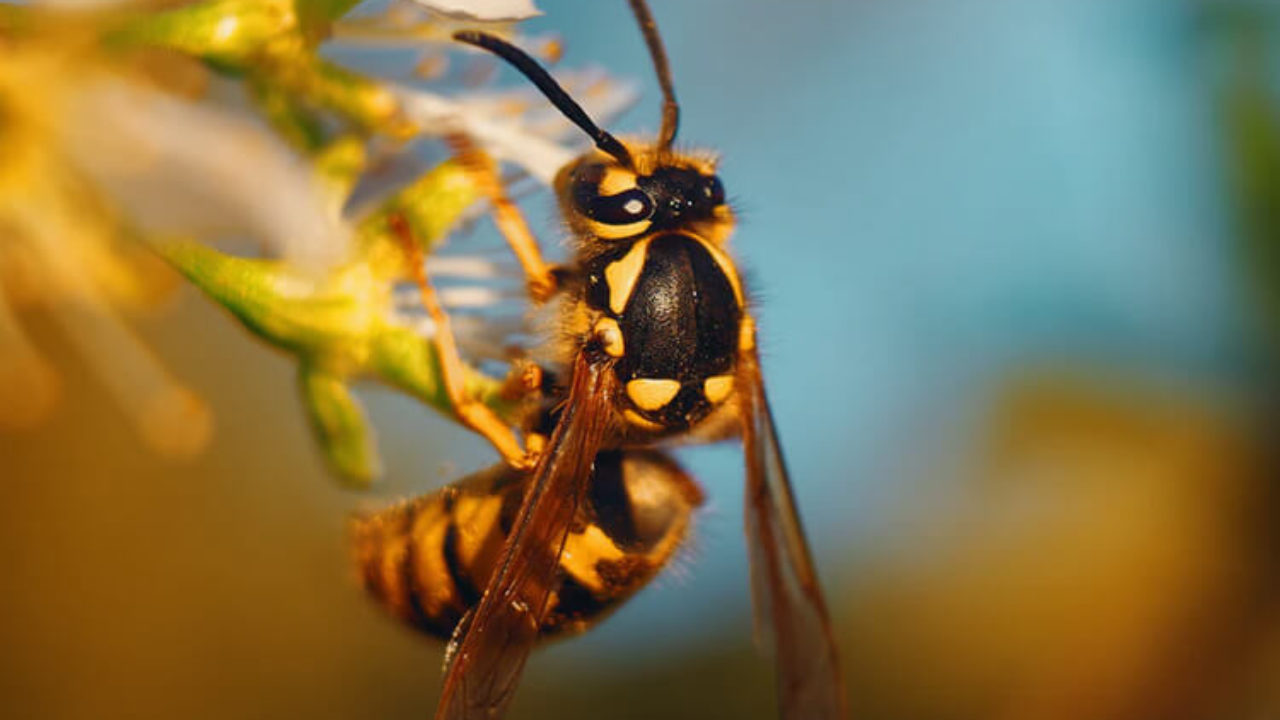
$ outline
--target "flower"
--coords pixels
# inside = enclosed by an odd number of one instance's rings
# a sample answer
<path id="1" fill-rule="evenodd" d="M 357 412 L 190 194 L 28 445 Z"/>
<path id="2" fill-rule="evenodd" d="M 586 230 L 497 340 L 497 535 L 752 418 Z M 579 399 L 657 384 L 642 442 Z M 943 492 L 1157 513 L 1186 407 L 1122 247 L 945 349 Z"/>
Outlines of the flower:
<path id="1" fill-rule="evenodd" d="M 89 88 L 104 77 L 95 66 L 97 59 L 73 36 L 0 42 L 0 156 L 6 160 L 0 166 L 0 396 L 0 426 L 10 428 L 34 426 L 51 412 L 58 392 L 58 375 L 23 329 L 21 318 L 26 307 L 44 308 L 103 385 L 111 392 L 146 444 L 171 457 L 190 455 L 205 446 L 212 426 L 205 406 L 191 391 L 179 384 L 129 328 L 120 313 L 153 305 L 171 283 L 160 265 L 133 243 L 133 229 L 98 187 L 73 161 L 65 141 L 71 126 L 96 121 L 95 104 L 79 105 Z"/>
<path id="2" fill-rule="evenodd" d="M 529 88 L 506 91 L 444 83 L 444 91 L 382 79 L 339 65 L 320 50 L 323 41 L 374 43 L 411 41 L 441 53 L 454 28 L 481 26 L 504 35 L 536 10 L 530 2 L 402 2 L 346 20 L 352 0 L 205 0 L 151 11 L 17 9 L 0 16 L 0 196 L 0 390 L 7 396 L 0 423 L 29 424 L 51 408 L 57 377 L 21 328 L 22 310 L 37 301 L 50 309 L 152 446 L 174 455 L 194 453 L 208 441 L 211 423 L 202 402 L 176 382 L 124 322 L 122 311 L 150 307 L 171 284 L 156 261 L 167 263 L 261 339 L 298 359 L 301 396 L 324 455 L 339 477 L 360 485 L 378 476 L 380 465 L 373 434 L 350 384 L 371 378 L 451 415 L 431 337 L 436 330 L 423 314 L 401 238 L 391 230 L 393 217 L 406 221 L 426 257 L 460 221 L 474 217 L 481 197 L 467 170 L 452 162 L 437 163 L 408 186 L 390 189 L 366 178 L 370 158 L 399 152 L 410 139 L 439 139 L 464 132 L 493 155 L 545 183 L 575 154 L 560 141 L 573 128 Z M 522 298 L 520 282 L 501 284 L 506 263 L 458 255 L 427 260 L 430 272 L 461 279 L 440 292 L 447 307 L 484 308 Z M 564 82 L 596 117 L 606 118 L 629 104 L 635 91 L 596 72 L 561 73 Z M 521 320 L 476 317 L 458 324 L 461 345 L 477 360 L 501 358 L 508 336 L 521 328 Z M 500 378 L 472 370 L 471 391 L 502 414 L 516 412 Z M 371 207 L 351 200 L 358 184 L 363 196 L 382 195 Z"/>

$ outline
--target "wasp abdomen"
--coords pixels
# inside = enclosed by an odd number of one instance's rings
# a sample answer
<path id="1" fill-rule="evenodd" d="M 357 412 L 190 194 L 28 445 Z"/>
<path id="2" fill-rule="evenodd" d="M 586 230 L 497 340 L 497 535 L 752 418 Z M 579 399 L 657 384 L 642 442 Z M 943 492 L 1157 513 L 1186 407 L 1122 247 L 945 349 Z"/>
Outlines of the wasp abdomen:
<path id="1" fill-rule="evenodd" d="M 588 304 L 617 320 L 622 354 L 616 368 L 632 405 L 642 419 L 669 429 L 683 429 L 697 423 L 730 392 L 743 310 L 736 274 L 717 249 L 698 237 L 682 233 L 667 233 L 639 240 L 629 246 L 596 259 L 588 273 Z"/>
<path id="2" fill-rule="evenodd" d="M 358 565 L 367 589 L 395 616 L 428 633 L 447 640 L 466 611 L 476 606 L 496 567 L 530 476 L 501 465 L 468 477 L 444 489 L 357 520 L 352 525 Z M 674 462 L 655 451 L 606 451 L 597 456 L 589 493 L 560 556 L 561 578 L 540 633 L 545 636 L 585 630 L 645 585 L 671 559 L 685 537 L 693 511 L 703 500 L 699 488 Z"/>

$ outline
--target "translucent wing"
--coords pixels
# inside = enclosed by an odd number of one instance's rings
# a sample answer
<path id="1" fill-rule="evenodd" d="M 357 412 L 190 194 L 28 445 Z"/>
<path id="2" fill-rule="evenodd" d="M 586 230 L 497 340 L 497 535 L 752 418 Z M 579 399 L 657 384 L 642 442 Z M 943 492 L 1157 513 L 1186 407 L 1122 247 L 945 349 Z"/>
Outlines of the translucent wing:
<path id="1" fill-rule="evenodd" d="M 537 638 L 552 593 L 558 581 L 559 558 L 576 511 L 586 491 L 594 457 L 604 441 L 611 412 L 612 374 L 608 363 L 591 362 L 583 352 L 576 361 L 567 405 L 536 469 L 504 549 L 499 568 L 490 581 L 482 599 L 451 644 L 441 700 L 435 716 L 437 720 L 464 720 L 499 717 L 512 698 L 523 666 Z"/>
<path id="2" fill-rule="evenodd" d="M 771 645 L 776 654 L 778 703 L 783 720 L 825 720 L 845 717 L 845 698 L 826 606 L 795 505 L 785 464 L 764 390 L 757 357 L 753 349 L 742 358 L 740 391 L 743 408 L 743 434 L 746 470 L 746 526 L 751 558 L 751 571 L 758 637 Z"/>

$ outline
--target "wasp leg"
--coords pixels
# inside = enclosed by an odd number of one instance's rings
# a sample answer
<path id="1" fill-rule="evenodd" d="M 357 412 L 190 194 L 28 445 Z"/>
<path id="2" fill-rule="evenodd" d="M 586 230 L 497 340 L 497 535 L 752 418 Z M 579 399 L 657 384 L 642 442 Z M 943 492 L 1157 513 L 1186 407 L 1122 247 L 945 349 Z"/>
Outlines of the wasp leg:
<path id="1" fill-rule="evenodd" d="M 412 274 L 419 288 L 422 304 L 435 325 L 432 341 L 435 345 L 446 391 L 454 413 L 464 425 L 487 439 L 509 465 L 516 469 L 529 470 L 537 464 L 537 454 L 522 447 L 515 431 L 484 403 L 468 394 L 465 384 L 465 367 L 459 354 L 449 318 L 426 275 L 422 253 L 406 221 L 398 214 L 389 218 L 392 229 L 399 237 L 404 247 Z M 528 391 L 531 380 L 527 367 L 521 367 L 515 373 L 516 381 L 507 383 L 503 390 L 516 393 L 520 385 Z"/>
<path id="2" fill-rule="evenodd" d="M 518 207 L 507 195 L 500 178 L 497 165 L 493 158 L 481 149 L 465 134 L 456 133 L 447 138 L 458 160 L 472 176 L 492 205 L 494 221 L 523 268 L 529 293 L 532 299 L 539 304 L 550 298 L 556 291 L 558 286 L 553 267 L 544 260 L 538 242 Z"/>

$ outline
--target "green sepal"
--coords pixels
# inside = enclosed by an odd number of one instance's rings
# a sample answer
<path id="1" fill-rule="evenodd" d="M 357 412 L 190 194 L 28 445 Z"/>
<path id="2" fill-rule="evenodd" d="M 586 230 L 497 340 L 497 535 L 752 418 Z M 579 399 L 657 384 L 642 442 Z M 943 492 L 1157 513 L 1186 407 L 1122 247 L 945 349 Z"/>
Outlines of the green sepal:
<path id="1" fill-rule="evenodd" d="M 368 159 L 364 144 L 360 139 L 353 136 L 342 136 L 317 151 L 313 160 L 315 172 L 334 216 L 340 216 L 343 209 L 361 175 L 366 168 Z"/>
<path id="2" fill-rule="evenodd" d="M 469 172 L 456 161 L 451 160 L 440 164 L 414 182 L 394 194 L 358 223 L 356 230 L 358 241 L 368 254 L 386 254 L 390 242 L 390 251 L 397 256 L 403 257 L 403 245 L 389 225 L 389 219 L 397 215 L 405 220 L 423 254 L 427 255 L 444 239 L 466 210 L 480 198 L 481 194 Z"/>
<path id="3" fill-rule="evenodd" d="M 121 46 L 144 45 L 163 47 L 208 60 L 225 68 L 242 68 L 251 60 L 259 56 L 272 43 L 302 44 L 292 0 L 207 0 L 163 11 L 139 13 L 108 36 L 108 43 Z"/>
<path id="4" fill-rule="evenodd" d="M 299 359 L 304 399 L 327 457 L 335 469 L 351 482 L 367 482 L 363 468 L 371 472 L 379 466 L 373 448 L 354 400 L 343 400 L 337 385 L 370 378 L 407 393 L 449 417 L 454 417 L 435 346 L 411 327 L 395 322 L 388 279 L 380 278 L 366 265 L 358 264 L 335 270 L 327 280 L 310 280 L 278 261 L 238 258 L 195 243 L 156 244 L 156 251 L 211 299 L 228 310 L 259 338 Z M 502 381 L 468 367 L 466 385 L 468 393 L 504 416 L 515 409 L 502 395 Z"/>
<path id="5" fill-rule="evenodd" d="M 306 362 L 299 365 L 298 385 L 312 430 L 331 470 L 349 484 L 364 488 L 381 475 L 382 469 L 373 433 L 360 403 L 353 393 L 347 379 Z"/>
<path id="6" fill-rule="evenodd" d="M 346 69 L 312 54 L 298 59 L 293 63 L 271 69 L 272 78 L 282 89 L 296 93 L 311 103 L 338 113 L 364 130 L 383 133 L 397 137 L 410 137 L 413 133 L 413 127 L 402 115 L 399 100 L 384 84 Z"/>
<path id="7" fill-rule="evenodd" d="M 295 0 L 295 6 L 304 28 L 323 27 L 343 16 L 361 2 L 361 0 Z"/>
<path id="8" fill-rule="evenodd" d="M 309 155 L 319 151 L 325 145 L 326 135 L 323 122 L 319 114 L 299 100 L 296 95 L 284 91 L 268 78 L 259 74 L 248 76 L 246 84 L 252 99 L 275 131 L 294 148 L 304 154 Z"/>
<path id="9" fill-rule="evenodd" d="M 369 356 L 369 370 L 381 381 L 414 397 L 455 419 L 443 379 L 438 354 L 434 345 L 423 341 L 421 335 L 407 328 L 389 327 L 373 338 Z M 501 393 L 503 382 L 472 368 L 467 368 L 466 391 L 469 397 L 476 398 L 505 418 L 515 408 Z"/>
<path id="10" fill-rule="evenodd" d="M 363 347 L 391 308 L 390 286 L 386 279 L 378 278 L 362 263 L 338 268 L 322 278 L 313 278 L 281 261 L 252 259 L 230 256 L 198 243 L 157 243 L 156 251 L 210 298 L 231 312 L 250 330 L 269 343 L 286 351 L 301 355 L 344 356 L 346 365 L 358 366 L 362 363 Z"/>

